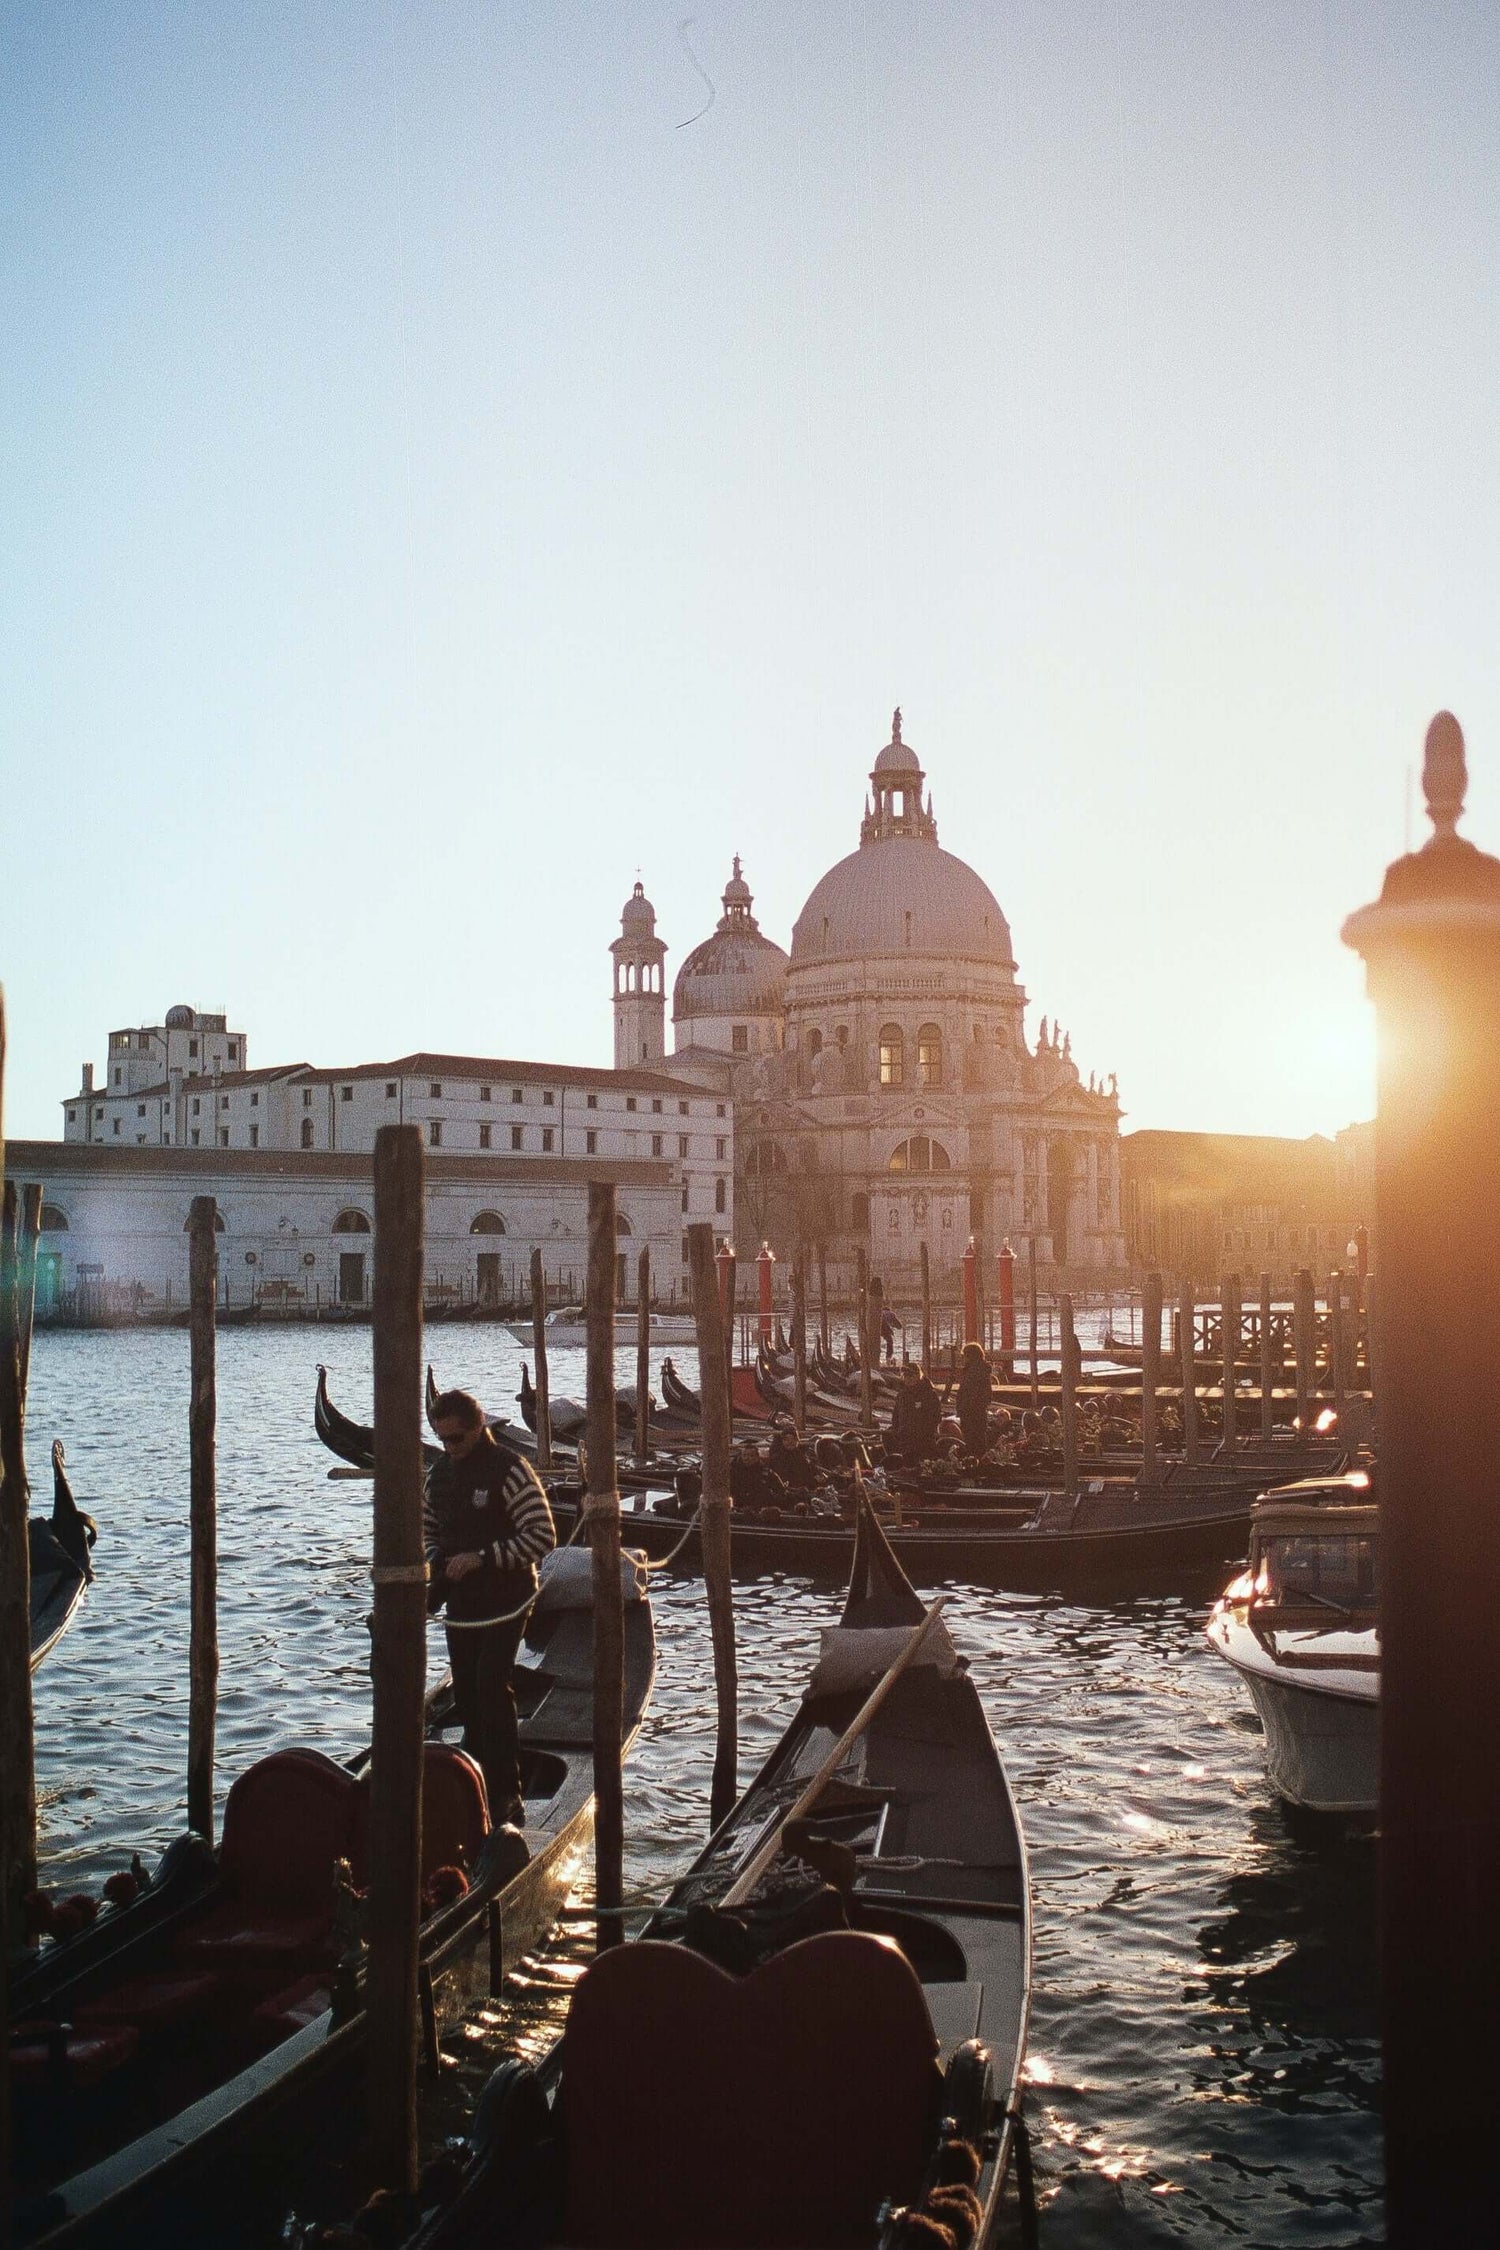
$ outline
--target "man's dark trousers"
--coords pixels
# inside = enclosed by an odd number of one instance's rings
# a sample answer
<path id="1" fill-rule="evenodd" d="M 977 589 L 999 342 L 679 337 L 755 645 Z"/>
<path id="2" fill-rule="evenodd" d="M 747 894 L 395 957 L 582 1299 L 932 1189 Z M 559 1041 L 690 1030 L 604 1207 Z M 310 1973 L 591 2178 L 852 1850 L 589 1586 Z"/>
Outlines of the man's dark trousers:
<path id="1" fill-rule="evenodd" d="M 450 1627 L 446 1633 L 457 1713 L 464 1727 L 463 1749 L 479 1763 L 484 1776 L 492 1821 L 498 1823 L 509 1802 L 522 1796 L 518 1751 L 518 1713 L 513 1681 L 514 1664 L 526 1624 L 526 1615 L 477 1629 Z"/>

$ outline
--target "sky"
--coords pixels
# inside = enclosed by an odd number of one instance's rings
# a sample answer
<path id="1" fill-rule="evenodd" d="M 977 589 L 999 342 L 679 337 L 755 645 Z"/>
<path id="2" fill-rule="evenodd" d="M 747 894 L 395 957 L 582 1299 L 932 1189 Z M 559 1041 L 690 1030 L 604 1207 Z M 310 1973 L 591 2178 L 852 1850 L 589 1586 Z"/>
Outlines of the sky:
<path id="1" fill-rule="evenodd" d="M 1031 1012 L 1062 1020 L 1082 1070 L 1117 1071 L 1127 1126 L 1328 1133 L 1373 1109 L 1373 1026 L 1339 923 L 1425 827 L 1416 776 L 1431 712 L 1454 708 L 1470 739 L 1470 836 L 1500 848 L 1500 681 L 1493 659 L 1500 566 L 1500 9 L 1432 0 L 790 0 L 604 5 L 582 0 L 0 0 L 0 962 L 9 1012 L 6 1129 L 46 1137 L 111 1027 L 157 1022 L 175 1001 L 229 1012 L 256 1062 L 358 1063 L 421 1048 L 586 1063 L 611 1059 L 609 941 L 639 871 L 675 966 L 711 928 L 734 851 L 780 943 L 819 874 L 856 844 L 865 778 L 898 702 L 931 781 L 941 840 L 982 872 L 1009 917 Z"/>

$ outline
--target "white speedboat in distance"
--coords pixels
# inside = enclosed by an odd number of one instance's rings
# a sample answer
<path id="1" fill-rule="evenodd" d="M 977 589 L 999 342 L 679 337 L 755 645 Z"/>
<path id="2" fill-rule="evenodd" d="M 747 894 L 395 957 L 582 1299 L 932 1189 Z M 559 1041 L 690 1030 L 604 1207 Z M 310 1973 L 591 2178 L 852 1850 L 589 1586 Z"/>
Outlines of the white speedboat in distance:
<path id="1" fill-rule="evenodd" d="M 587 1339 L 586 1317 L 582 1306 L 557 1307 L 546 1315 L 545 1332 L 549 1346 L 585 1346 Z M 669 1345 L 696 1343 L 696 1324 L 691 1313 L 661 1313 L 654 1311 L 649 1314 L 649 1333 L 652 1344 Z M 634 1344 L 638 1334 L 637 1312 L 630 1310 L 617 1310 L 614 1321 L 617 1348 Z M 533 1341 L 533 1323 L 528 1320 L 501 1323 L 515 1339 L 528 1345 Z"/>
<path id="2" fill-rule="evenodd" d="M 1292 1805 L 1327 1813 L 1374 1813 L 1378 1804 L 1380 1655 L 1376 1609 L 1377 1511 L 1371 1500 L 1368 1475 L 1356 1472 L 1342 1477 L 1298 1483 L 1269 1492 L 1253 1512 L 1249 1566 L 1217 1602 L 1204 1631 L 1211 1646 L 1245 1681 L 1264 1728 L 1268 1776 L 1277 1792 Z"/>

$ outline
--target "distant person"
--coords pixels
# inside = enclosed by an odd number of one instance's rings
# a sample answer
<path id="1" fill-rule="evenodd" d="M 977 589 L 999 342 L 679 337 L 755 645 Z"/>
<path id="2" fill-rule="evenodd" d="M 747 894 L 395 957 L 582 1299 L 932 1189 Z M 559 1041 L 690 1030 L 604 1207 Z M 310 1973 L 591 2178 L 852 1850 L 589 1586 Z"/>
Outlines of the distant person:
<path id="1" fill-rule="evenodd" d="M 942 1399 L 918 1363 L 908 1362 L 903 1366 L 901 1380 L 893 1407 L 888 1440 L 889 1450 L 895 1458 L 914 1466 L 929 1458 L 933 1451 L 942 1414 Z"/>
<path id="2" fill-rule="evenodd" d="M 957 1396 L 957 1411 L 966 1451 L 977 1457 L 987 1449 L 991 1391 L 991 1371 L 987 1356 L 979 1342 L 971 1341 L 964 1345 Z"/>
<path id="3" fill-rule="evenodd" d="M 773 1431 L 767 1454 L 767 1466 L 771 1474 L 791 1493 L 800 1497 L 810 1494 L 814 1487 L 815 1479 L 813 1463 L 794 1427 L 778 1426 Z"/>
<path id="4" fill-rule="evenodd" d="M 888 1307 L 884 1307 L 881 1314 L 880 1329 L 884 1360 L 888 1363 L 894 1361 L 894 1346 L 896 1335 L 902 1324 L 896 1318 Z"/>
<path id="5" fill-rule="evenodd" d="M 475 1757 L 483 1772 L 493 1825 L 524 1823 L 513 1668 L 537 1587 L 539 1563 L 555 1546 L 555 1529 L 547 1495 L 528 1459 L 487 1427 L 480 1401 L 463 1391 L 448 1391 L 434 1400 L 429 1418 L 444 1454 L 428 1471 L 423 1516 L 431 1607 L 447 1607 L 446 1632 L 456 1708 L 464 1728 L 463 1748 Z"/>
<path id="6" fill-rule="evenodd" d="M 752 1510 L 764 1507 L 777 1497 L 777 1489 L 770 1481 L 758 1445 L 751 1440 L 738 1448 L 730 1463 L 730 1494 L 733 1505 Z"/>

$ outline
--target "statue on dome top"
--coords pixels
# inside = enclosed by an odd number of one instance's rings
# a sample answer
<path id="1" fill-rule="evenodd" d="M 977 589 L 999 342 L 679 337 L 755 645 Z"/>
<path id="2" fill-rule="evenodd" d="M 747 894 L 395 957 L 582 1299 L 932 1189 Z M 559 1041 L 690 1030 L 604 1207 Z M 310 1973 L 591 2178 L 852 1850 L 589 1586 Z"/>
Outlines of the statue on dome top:
<path id="1" fill-rule="evenodd" d="M 902 740 L 902 709 L 898 706 L 894 709 L 892 724 L 892 742 L 899 745 Z"/>

